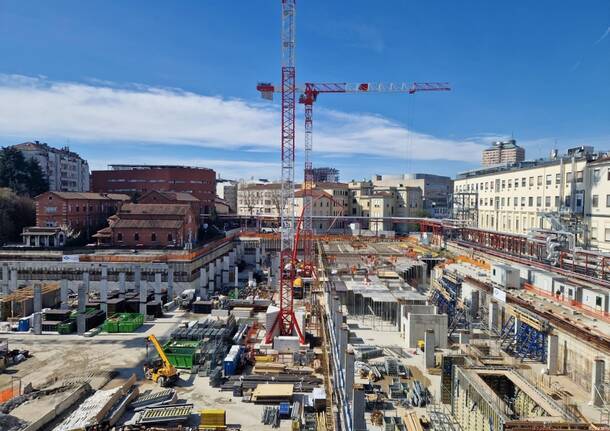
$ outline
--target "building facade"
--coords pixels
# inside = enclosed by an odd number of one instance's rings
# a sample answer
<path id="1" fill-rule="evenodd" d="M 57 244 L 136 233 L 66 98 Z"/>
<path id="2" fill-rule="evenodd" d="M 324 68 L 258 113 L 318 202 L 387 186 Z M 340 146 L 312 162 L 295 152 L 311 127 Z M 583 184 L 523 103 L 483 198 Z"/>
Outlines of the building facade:
<path id="1" fill-rule="evenodd" d="M 40 228 L 59 228 L 80 232 L 89 237 L 105 224 L 107 218 L 116 213 L 120 206 L 129 200 L 129 196 L 121 194 L 80 193 L 74 192 L 46 192 L 36 197 L 36 226 Z"/>
<path id="2" fill-rule="evenodd" d="M 214 206 L 216 191 L 216 174 L 212 169 L 195 167 L 160 165 L 111 165 L 109 170 L 92 171 L 91 180 L 93 191 L 104 193 L 125 193 L 136 197 L 150 191 L 171 192 L 185 192 L 191 194 L 200 200 L 202 213 L 207 215 Z"/>
<path id="3" fill-rule="evenodd" d="M 443 218 L 449 216 L 449 197 L 453 191 L 453 180 L 449 177 L 430 174 L 417 173 L 396 176 L 382 175 L 375 175 L 372 182 L 374 188 L 379 190 L 385 188 L 395 188 L 400 189 L 405 187 L 416 188 L 420 188 L 422 193 L 421 215 L 439 218 Z"/>
<path id="4" fill-rule="evenodd" d="M 584 214 L 586 223 L 589 229 L 589 241 L 591 248 L 600 250 L 606 252 L 610 252 L 610 156 L 606 155 L 588 163 L 585 178 L 585 188 L 588 192 L 589 196 L 585 198 L 585 207 Z"/>
<path id="5" fill-rule="evenodd" d="M 108 227 L 102 229 L 94 235 L 99 245 L 137 247 L 183 247 L 191 245 L 196 242 L 198 229 L 198 216 L 190 205 L 176 204 L 138 204 L 128 203 L 121 206 L 119 211 L 108 219 Z"/>
<path id="6" fill-rule="evenodd" d="M 482 154 L 482 166 L 491 166 L 503 164 L 511 164 L 523 161 L 525 160 L 525 149 L 517 145 L 515 140 L 512 139 L 508 141 L 498 141 L 493 143 L 492 146 L 484 150 Z"/>
<path id="7" fill-rule="evenodd" d="M 231 180 L 217 179 L 216 186 L 216 194 L 222 201 L 228 205 L 229 212 L 234 214 L 237 213 L 238 187 L 238 182 Z"/>
<path id="8" fill-rule="evenodd" d="M 477 169 L 459 174 L 454 182 L 454 201 L 458 201 L 457 196 L 462 196 L 463 205 L 474 209 L 473 223 L 475 227 L 509 233 L 524 234 L 533 229 L 553 229 L 553 219 L 569 220 L 580 232 L 579 237 L 582 242 L 587 243 L 587 220 L 585 210 L 591 197 L 591 189 L 587 185 L 588 167 L 593 155 L 587 147 L 568 150 L 568 154 L 550 159 L 523 162 L 509 165 Z"/>
<path id="9" fill-rule="evenodd" d="M 201 206 L 201 201 L 196 197 L 189 193 L 183 192 L 149 191 L 140 197 L 137 202 L 141 204 L 174 204 L 189 205 L 193 209 L 194 213 L 199 215 L 202 213 Z"/>
<path id="10" fill-rule="evenodd" d="M 90 176 L 88 163 L 77 154 L 73 152 L 67 147 L 59 149 L 52 147 L 45 143 L 35 141 L 20 144 L 13 146 L 23 154 L 26 159 L 33 159 L 37 161 L 48 180 L 50 191 L 69 192 L 88 192 L 90 189 Z"/>

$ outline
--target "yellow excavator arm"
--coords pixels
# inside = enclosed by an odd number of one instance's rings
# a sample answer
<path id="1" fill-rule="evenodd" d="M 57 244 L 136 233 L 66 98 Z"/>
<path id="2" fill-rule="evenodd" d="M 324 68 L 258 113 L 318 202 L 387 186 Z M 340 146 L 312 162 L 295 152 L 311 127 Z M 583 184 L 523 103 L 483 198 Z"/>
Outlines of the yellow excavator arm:
<path id="1" fill-rule="evenodd" d="M 170 368 L 173 366 L 172 365 L 169 361 L 162 347 L 157 339 L 154 334 L 148 337 L 148 339 L 154 346 L 162 361 L 165 368 Z"/>

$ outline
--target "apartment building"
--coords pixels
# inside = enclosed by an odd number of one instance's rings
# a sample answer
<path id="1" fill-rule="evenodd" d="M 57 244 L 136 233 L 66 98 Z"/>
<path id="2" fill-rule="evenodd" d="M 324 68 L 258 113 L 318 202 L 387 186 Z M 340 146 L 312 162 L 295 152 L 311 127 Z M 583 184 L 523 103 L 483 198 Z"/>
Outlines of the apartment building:
<path id="1" fill-rule="evenodd" d="M 279 217 L 281 205 L 281 184 L 268 182 L 266 183 L 255 183 L 239 182 L 237 192 L 237 211 L 238 215 L 254 216 L 261 215 Z M 301 185 L 295 185 L 298 191 Z"/>
<path id="2" fill-rule="evenodd" d="M 407 223 L 395 222 L 388 220 L 374 220 L 375 218 L 404 217 L 411 217 L 420 216 L 420 212 L 423 208 L 422 188 L 416 187 L 409 187 L 401 183 L 394 185 L 390 182 L 384 184 L 380 181 L 352 181 L 348 186 L 351 199 L 350 213 L 354 216 L 371 218 L 369 229 L 376 231 L 388 231 L 393 230 L 399 233 L 406 233 L 408 229 Z"/>
<path id="3" fill-rule="evenodd" d="M 462 195 L 464 204 L 475 209 L 475 223 L 477 227 L 502 232 L 523 234 L 534 228 L 552 229 L 549 219 L 546 215 L 568 215 L 581 222 L 585 221 L 584 213 L 588 192 L 585 180 L 589 161 L 593 155 L 593 149 L 585 146 L 568 150 L 567 155 L 555 156 L 551 159 L 522 162 L 510 165 L 482 168 L 458 174 L 454 182 L 454 201 L 458 201 L 458 196 Z"/>
<path id="4" fill-rule="evenodd" d="M 26 159 L 33 159 L 37 161 L 49 182 L 49 190 L 61 192 L 88 192 L 90 189 L 90 182 L 89 167 L 87 161 L 81 158 L 78 154 L 73 152 L 67 147 L 59 149 L 52 147 L 45 143 L 35 141 L 20 144 L 13 146 L 23 154 Z"/>
<path id="5" fill-rule="evenodd" d="M 512 139 L 508 141 L 498 141 L 493 143 L 492 146 L 484 150 L 482 154 L 482 166 L 493 166 L 503 164 L 511 164 L 523 161 L 525 160 L 525 149 L 517 145 L 515 140 Z"/>
<path id="6" fill-rule="evenodd" d="M 233 213 L 237 213 L 237 201 L 238 182 L 233 180 L 217 179 L 216 182 L 216 194 L 223 202 L 227 204 L 228 208 L 228 212 Z"/>
<path id="7" fill-rule="evenodd" d="M 585 220 L 589 229 L 589 243 L 592 248 L 607 252 L 610 252 L 610 156 L 606 155 L 588 163 L 585 179 L 585 188 L 588 192 L 589 196 L 585 200 Z"/>
<path id="8" fill-rule="evenodd" d="M 109 170 L 92 171 L 91 180 L 93 191 L 101 193 L 124 193 L 134 196 L 142 195 L 150 191 L 169 192 L 183 192 L 191 194 L 200 200 L 202 214 L 208 214 L 215 204 L 216 188 L 216 175 L 214 170 L 206 168 L 197 167 L 162 165 L 111 165 Z"/>
<path id="9" fill-rule="evenodd" d="M 375 175 L 372 181 L 373 186 L 377 189 L 387 187 L 401 188 L 405 187 L 420 188 L 422 192 L 422 203 L 421 208 L 431 217 L 443 218 L 449 216 L 449 203 L 448 199 L 453 190 L 453 180 L 449 177 L 437 175 L 421 173 L 414 173 L 395 176 L 387 175 Z"/>

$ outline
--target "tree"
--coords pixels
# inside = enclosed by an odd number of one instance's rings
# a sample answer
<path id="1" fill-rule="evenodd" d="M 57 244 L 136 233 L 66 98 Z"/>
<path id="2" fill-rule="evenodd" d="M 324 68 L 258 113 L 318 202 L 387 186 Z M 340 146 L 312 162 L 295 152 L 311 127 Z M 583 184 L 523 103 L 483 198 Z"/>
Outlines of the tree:
<path id="1" fill-rule="evenodd" d="M 33 200 L 25 196 L 20 196 L 10 189 L 3 187 L 0 191 L 0 244 L 15 242 L 21 242 L 21 234 L 24 227 L 34 225 L 36 220 L 35 205 Z"/>
<path id="2" fill-rule="evenodd" d="M 253 215 L 253 210 L 256 205 L 258 199 L 257 198 L 254 190 L 249 188 L 245 183 L 239 187 L 238 191 L 238 195 L 239 199 L 243 205 L 247 208 L 249 215 Z"/>
<path id="3" fill-rule="evenodd" d="M 49 190 L 48 180 L 45 176 L 38 162 L 34 159 L 27 160 L 19 150 L 13 147 L 5 147 L 0 150 L 0 187 L 10 188 L 18 194 L 32 197 L 45 192 Z"/>

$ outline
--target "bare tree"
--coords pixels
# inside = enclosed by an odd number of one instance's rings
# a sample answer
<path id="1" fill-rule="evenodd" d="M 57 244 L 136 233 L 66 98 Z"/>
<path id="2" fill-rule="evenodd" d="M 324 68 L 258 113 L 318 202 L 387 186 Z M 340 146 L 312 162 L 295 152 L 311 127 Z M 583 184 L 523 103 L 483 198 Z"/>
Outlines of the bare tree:
<path id="1" fill-rule="evenodd" d="M 238 198 L 239 202 L 245 206 L 248 211 L 248 215 L 253 215 L 253 210 L 256 205 L 257 201 L 256 194 L 254 190 L 250 188 L 245 184 L 240 184 L 238 190 Z"/>

